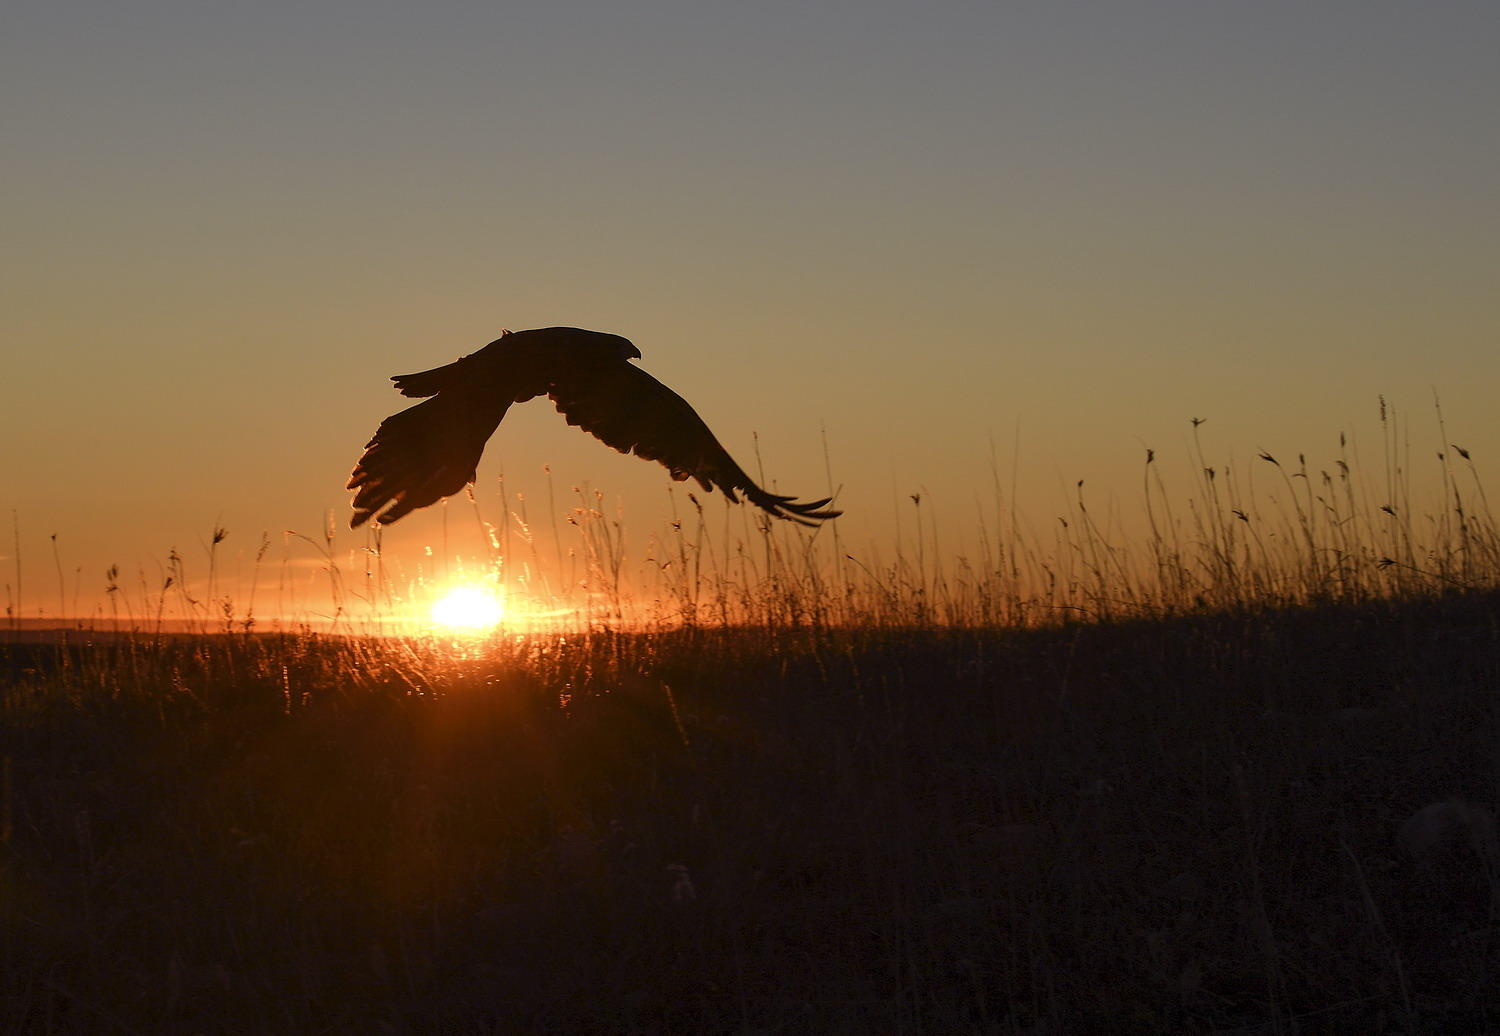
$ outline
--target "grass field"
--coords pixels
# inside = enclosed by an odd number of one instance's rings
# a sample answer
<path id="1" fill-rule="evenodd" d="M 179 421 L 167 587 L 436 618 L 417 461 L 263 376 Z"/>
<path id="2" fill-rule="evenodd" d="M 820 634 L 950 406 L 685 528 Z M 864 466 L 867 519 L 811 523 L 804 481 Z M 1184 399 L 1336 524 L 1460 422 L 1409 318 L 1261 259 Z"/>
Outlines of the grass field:
<path id="1" fill-rule="evenodd" d="M 1019 631 L 728 630 L 509 641 L 471 657 L 325 637 L 221 636 L 6 648 L 2 1027 L 5 1031 L 906 1031 L 1303 1030 L 1478 1031 L 1499 1025 L 1493 836 L 1482 811 L 1453 809 L 1432 847 L 1402 854 L 1398 837 L 1407 818 L 1433 803 L 1493 803 L 1500 780 L 1500 598 L 1480 593 L 1407 602 Z"/>
<path id="2" fill-rule="evenodd" d="M 1500 552 L 1478 480 L 1443 463 L 1444 506 L 1424 519 L 1396 494 L 1363 491 L 1348 472 L 1287 471 L 1282 495 L 1257 505 L 1206 464 L 1189 501 L 1171 506 L 1147 459 L 1153 535 L 1131 547 L 1111 540 L 1080 498 L 1052 550 L 997 522 L 975 558 L 948 562 L 921 528 L 887 566 L 816 554 L 830 543 L 775 530 L 749 550 L 686 516 L 667 545 L 682 559 L 653 595 L 657 618 L 631 624 L 607 591 L 577 627 L 469 638 L 263 633 L 201 594 L 175 634 L 161 624 L 171 586 L 128 603 L 134 632 L 75 629 L 47 643 L 15 629 L 0 645 L 0 1032 L 84 1032 L 1471 1032 L 1500 1030 L 1500 856 L 1491 809 L 1500 793 Z M 578 565 L 608 590 L 613 534 L 600 515 L 583 515 Z M 329 558 L 331 584 L 353 583 Z"/>

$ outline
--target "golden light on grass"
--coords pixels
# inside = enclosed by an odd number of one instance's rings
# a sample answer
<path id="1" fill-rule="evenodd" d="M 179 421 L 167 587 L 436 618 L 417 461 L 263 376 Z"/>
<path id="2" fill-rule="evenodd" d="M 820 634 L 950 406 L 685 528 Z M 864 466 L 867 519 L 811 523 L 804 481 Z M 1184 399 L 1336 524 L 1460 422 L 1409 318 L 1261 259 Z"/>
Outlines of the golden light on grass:
<path id="1" fill-rule="evenodd" d="M 493 588 L 473 584 L 454 587 L 434 603 L 431 609 L 431 617 L 435 626 L 445 631 L 463 633 L 481 633 L 497 628 L 506 617 L 506 610 L 500 594 Z"/>

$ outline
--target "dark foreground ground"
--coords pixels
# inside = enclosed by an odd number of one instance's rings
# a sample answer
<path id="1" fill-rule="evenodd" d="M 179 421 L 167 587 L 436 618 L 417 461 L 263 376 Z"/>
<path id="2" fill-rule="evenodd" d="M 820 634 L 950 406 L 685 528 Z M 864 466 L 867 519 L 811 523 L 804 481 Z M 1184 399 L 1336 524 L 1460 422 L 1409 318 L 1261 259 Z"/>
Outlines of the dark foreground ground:
<path id="1" fill-rule="evenodd" d="M 1426 603 L 1067 629 L 1047 632 L 691 633 L 504 645 L 483 656 L 315 639 L 226 638 L 0 648 L 4 839 L 0 854 L 0 1032 L 1153 1032 L 1500 1032 L 1495 839 L 1488 811 L 1500 793 L 1500 603 L 1477 595 Z"/>

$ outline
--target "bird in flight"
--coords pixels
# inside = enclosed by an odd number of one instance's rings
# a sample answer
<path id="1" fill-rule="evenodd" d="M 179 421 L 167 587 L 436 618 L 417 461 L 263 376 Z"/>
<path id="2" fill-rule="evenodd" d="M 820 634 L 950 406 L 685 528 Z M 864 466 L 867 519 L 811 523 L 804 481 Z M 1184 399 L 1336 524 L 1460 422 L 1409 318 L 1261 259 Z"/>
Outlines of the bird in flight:
<path id="1" fill-rule="evenodd" d="M 661 462 L 678 482 L 694 477 L 706 492 L 718 487 L 732 503 L 742 497 L 776 517 L 813 527 L 842 513 L 828 508 L 831 498 L 806 502 L 764 490 L 732 459 L 694 409 L 680 396 L 629 361 L 642 355 L 635 345 L 622 336 L 567 327 L 510 332 L 476 352 L 444 366 L 391 379 L 404 397 L 432 397 L 385 419 L 367 444 L 346 487 L 356 491 L 350 525 L 356 528 L 372 519 L 383 526 L 456 493 L 474 480 L 482 450 L 511 405 L 546 394 L 566 420 L 620 452 Z"/>

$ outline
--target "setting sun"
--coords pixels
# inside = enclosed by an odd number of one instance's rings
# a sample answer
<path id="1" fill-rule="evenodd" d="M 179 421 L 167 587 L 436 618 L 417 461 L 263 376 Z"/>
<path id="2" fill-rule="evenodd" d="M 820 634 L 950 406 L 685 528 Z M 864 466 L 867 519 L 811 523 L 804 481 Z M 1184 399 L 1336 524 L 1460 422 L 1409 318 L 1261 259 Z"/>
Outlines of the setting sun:
<path id="1" fill-rule="evenodd" d="M 499 594 L 493 589 L 471 585 L 454 588 L 434 604 L 431 611 L 432 620 L 438 626 L 449 630 L 475 632 L 488 630 L 498 625 L 504 617 L 505 609 Z"/>

